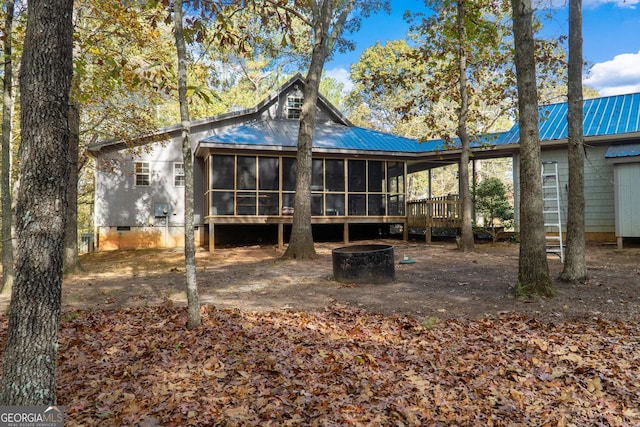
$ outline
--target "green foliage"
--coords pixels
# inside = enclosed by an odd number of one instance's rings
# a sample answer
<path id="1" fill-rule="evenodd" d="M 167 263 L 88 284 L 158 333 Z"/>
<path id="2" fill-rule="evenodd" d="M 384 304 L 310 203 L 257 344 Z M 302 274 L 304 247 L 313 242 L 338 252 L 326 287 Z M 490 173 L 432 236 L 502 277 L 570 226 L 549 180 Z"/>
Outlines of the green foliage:
<path id="1" fill-rule="evenodd" d="M 412 76 L 417 72 L 416 65 L 410 59 L 409 55 L 413 50 L 405 40 L 388 41 L 385 45 L 377 43 L 364 51 L 358 62 L 352 65 L 351 72 L 351 78 L 354 83 L 354 89 L 350 92 L 345 101 L 345 111 L 349 116 L 351 121 L 357 125 L 369 127 L 410 137 L 420 138 L 426 131 L 426 125 L 419 112 L 414 113 L 406 110 L 406 101 L 415 96 L 421 87 Z"/>
<path id="2" fill-rule="evenodd" d="M 80 317 L 80 313 L 77 311 L 70 311 L 72 312 L 68 312 L 65 316 L 65 320 L 68 322 L 73 321 L 79 318 Z"/>
<path id="3" fill-rule="evenodd" d="M 546 285 L 544 286 L 537 285 L 533 283 L 524 284 L 520 281 L 518 281 L 513 289 L 515 297 L 523 299 L 529 299 L 538 300 L 541 298 L 551 298 L 557 296 L 557 289 L 553 286 Z"/>
<path id="4" fill-rule="evenodd" d="M 463 49 L 468 59 L 466 76 L 469 101 L 467 125 L 471 137 L 483 133 L 503 130 L 511 127 L 516 98 L 509 2 L 478 1 L 466 3 L 465 40 L 458 40 L 456 1 L 427 1 L 433 15 L 407 14 L 413 26 L 407 40 L 390 41 L 383 45 L 378 43 L 365 51 L 350 72 L 355 87 L 346 100 L 347 112 L 354 123 L 422 139 L 444 139 L 452 142 L 451 138 L 456 135 L 460 105 L 458 55 Z M 564 53 L 561 40 L 538 39 L 538 72 L 543 100 L 557 96 L 553 89 L 559 86 L 564 87 Z"/>
<path id="5" fill-rule="evenodd" d="M 514 85 L 513 74 L 508 72 L 512 66 L 508 8 L 506 3 L 489 1 L 465 2 L 465 17 L 462 23 L 464 39 L 460 40 L 460 26 L 458 20 L 458 3 L 454 1 L 427 2 L 435 14 L 414 21 L 414 34 L 418 46 L 411 57 L 418 65 L 417 69 L 424 70 L 423 74 L 415 76 L 423 83 L 421 93 L 409 101 L 408 107 L 422 106 L 430 130 L 425 138 L 449 138 L 457 132 L 459 115 L 461 111 L 460 74 L 458 59 L 462 54 L 467 59 L 464 74 L 469 101 L 469 107 L 466 126 L 471 136 L 488 131 L 496 120 L 512 107 L 512 98 Z"/>
<path id="6" fill-rule="evenodd" d="M 343 102 L 343 96 L 344 84 L 340 82 L 336 79 L 325 75 L 321 80 L 319 89 L 320 93 L 328 99 L 336 108 L 340 109 Z"/>
<path id="7" fill-rule="evenodd" d="M 422 320 L 421 325 L 422 327 L 429 331 L 435 329 L 438 325 L 440 323 L 440 319 L 434 316 L 430 316 Z"/>
<path id="8" fill-rule="evenodd" d="M 163 103 L 168 93 L 167 77 L 172 75 L 175 62 L 172 57 L 171 33 L 163 23 L 165 9 L 160 5 L 153 6 L 142 3 L 126 4 L 116 0 L 77 0 L 74 24 L 75 33 L 73 97 L 80 105 L 82 121 L 81 128 L 81 145 L 92 139 L 123 138 L 155 130 L 162 122 L 157 119 L 156 106 Z"/>
<path id="9" fill-rule="evenodd" d="M 525 299 L 538 297 L 534 290 L 533 284 L 524 284 L 518 281 L 513 289 L 515 297 Z"/>
<path id="10" fill-rule="evenodd" d="M 507 197 L 507 192 L 504 184 L 498 177 L 489 177 L 483 179 L 476 187 L 474 191 L 476 212 L 482 214 L 484 217 L 486 229 L 491 233 L 494 241 L 496 240 L 499 227 L 506 227 L 510 225 L 514 217 L 514 211 L 512 206 Z"/>

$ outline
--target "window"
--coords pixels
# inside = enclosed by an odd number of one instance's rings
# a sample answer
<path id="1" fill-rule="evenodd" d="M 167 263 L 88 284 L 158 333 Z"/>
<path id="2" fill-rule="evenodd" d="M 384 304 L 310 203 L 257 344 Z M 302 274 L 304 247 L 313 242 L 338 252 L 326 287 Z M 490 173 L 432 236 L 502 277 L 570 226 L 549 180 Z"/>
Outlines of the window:
<path id="1" fill-rule="evenodd" d="M 297 162 L 295 158 L 283 158 L 283 169 L 282 173 L 283 189 L 285 191 L 295 191 L 295 187 L 296 167 Z"/>
<path id="2" fill-rule="evenodd" d="M 344 160 L 331 160 L 327 159 L 325 164 L 326 186 L 326 191 L 337 192 L 345 192 L 345 181 Z"/>
<path id="3" fill-rule="evenodd" d="M 298 119 L 300 118 L 303 101 L 303 98 L 300 96 L 296 96 L 292 95 L 287 97 L 287 106 L 286 104 L 287 112 L 287 119 Z"/>
<path id="4" fill-rule="evenodd" d="M 405 189 L 404 182 L 404 163 L 398 162 L 388 162 L 387 167 L 387 188 L 388 192 L 387 199 L 387 215 L 404 215 L 404 193 Z"/>
<path id="5" fill-rule="evenodd" d="M 348 163 L 348 185 L 349 183 L 348 192 L 366 192 L 366 161 L 360 160 L 350 160 Z"/>
<path id="6" fill-rule="evenodd" d="M 237 156 L 237 169 L 236 167 L 237 178 L 236 176 L 237 182 L 236 187 L 240 190 L 256 190 L 256 157 L 252 156 Z"/>
<path id="7" fill-rule="evenodd" d="M 179 187 L 184 187 L 185 184 L 184 165 L 183 163 L 174 163 L 174 168 L 173 172 L 174 180 L 174 186 Z"/>
<path id="8" fill-rule="evenodd" d="M 324 187 L 323 172 L 323 159 L 312 159 L 312 174 L 311 191 L 323 191 Z"/>
<path id="9" fill-rule="evenodd" d="M 150 186 L 150 171 L 149 162 L 135 162 L 135 186 Z"/>
<path id="10" fill-rule="evenodd" d="M 368 192 L 377 192 L 379 193 L 383 191 L 384 170 L 384 166 L 383 162 L 379 161 L 369 161 L 368 168 Z"/>
<path id="11" fill-rule="evenodd" d="M 259 157 L 258 160 L 259 177 L 258 184 L 260 190 L 272 190 L 277 191 L 279 188 L 279 158 L 263 157 Z"/>
<path id="12" fill-rule="evenodd" d="M 231 155 L 218 155 L 212 156 L 211 167 L 211 172 L 212 189 L 225 189 L 230 190 L 234 189 L 234 177 L 235 157 Z"/>

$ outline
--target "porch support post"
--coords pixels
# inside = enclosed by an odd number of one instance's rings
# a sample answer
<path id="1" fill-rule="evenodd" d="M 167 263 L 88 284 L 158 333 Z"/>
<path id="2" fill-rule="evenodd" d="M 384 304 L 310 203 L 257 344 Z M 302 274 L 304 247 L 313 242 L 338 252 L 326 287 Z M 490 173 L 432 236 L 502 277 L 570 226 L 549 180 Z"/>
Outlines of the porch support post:
<path id="1" fill-rule="evenodd" d="M 345 222 L 343 225 L 343 240 L 345 244 L 348 244 L 349 242 L 349 226 L 348 222 Z"/>
<path id="2" fill-rule="evenodd" d="M 475 194 L 477 186 L 477 167 L 475 158 L 471 159 L 472 165 L 472 193 L 473 197 L 472 204 L 472 214 L 473 222 L 475 225 L 476 217 L 476 199 Z M 462 208 L 461 211 L 462 213 Z"/>
<path id="3" fill-rule="evenodd" d="M 284 247 L 284 224 L 282 223 L 278 223 L 278 247 L 279 249 L 283 249 Z"/>
<path id="4" fill-rule="evenodd" d="M 213 253 L 215 249 L 215 231 L 214 229 L 215 227 L 213 222 L 209 222 L 209 253 Z"/>

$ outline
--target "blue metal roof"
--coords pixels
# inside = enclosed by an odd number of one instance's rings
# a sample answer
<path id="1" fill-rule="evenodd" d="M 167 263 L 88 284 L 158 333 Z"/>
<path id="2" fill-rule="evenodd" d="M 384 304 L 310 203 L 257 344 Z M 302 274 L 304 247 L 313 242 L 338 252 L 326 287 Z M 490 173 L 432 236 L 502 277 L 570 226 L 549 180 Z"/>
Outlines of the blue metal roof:
<path id="1" fill-rule="evenodd" d="M 410 153 L 422 153 L 446 150 L 460 146 L 458 138 L 454 138 L 450 141 L 438 139 L 423 141 L 418 140 L 360 127 L 346 126 L 332 122 L 316 124 L 314 132 L 313 149 Z M 260 120 L 230 128 L 201 140 L 205 144 L 217 144 L 241 146 L 296 148 L 299 122 L 292 120 Z M 503 133 L 496 133 L 482 136 L 470 144 L 475 148 L 498 145 L 506 143 Z"/>
<path id="2" fill-rule="evenodd" d="M 624 144 L 618 145 L 610 146 L 605 154 L 605 158 L 611 159 L 614 158 L 633 157 L 640 156 L 640 144 Z"/>
<path id="3" fill-rule="evenodd" d="M 400 152 L 411 153 L 427 151 L 427 145 L 433 149 L 433 142 L 422 144 L 416 140 L 373 130 L 356 127 L 346 126 L 332 122 L 316 123 L 313 144 L 314 149 Z M 260 120 L 228 129 L 204 139 L 201 143 L 257 146 L 255 147 L 297 147 L 297 136 L 300 122 L 292 120 Z"/>
<path id="4" fill-rule="evenodd" d="M 421 142 L 417 140 L 364 128 L 348 126 L 332 122 L 316 123 L 313 143 L 314 149 L 404 153 L 409 154 L 441 151 L 459 147 L 459 140 L 455 138 L 448 142 L 442 139 Z M 589 99 L 584 101 L 584 137 L 610 136 L 640 132 L 640 93 Z M 222 131 L 203 140 L 202 143 L 263 147 L 289 147 L 293 149 L 297 146 L 299 122 L 294 120 L 261 120 L 244 124 Z M 568 138 L 567 120 L 568 106 L 567 102 L 540 106 L 540 141 L 562 140 Z M 519 143 L 519 126 L 517 122 L 508 132 L 483 135 L 471 143 L 472 148 L 503 146 Z"/>
<path id="5" fill-rule="evenodd" d="M 584 101 L 584 137 L 612 136 L 628 133 L 640 132 L 640 93 L 636 93 L 589 99 Z M 540 141 L 547 141 L 559 140 L 568 138 L 568 129 L 567 124 L 568 106 L 567 102 L 540 106 Z M 506 136 L 508 143 L 518 143 L 519 137 L 519 125 L 516 123 Z"/>

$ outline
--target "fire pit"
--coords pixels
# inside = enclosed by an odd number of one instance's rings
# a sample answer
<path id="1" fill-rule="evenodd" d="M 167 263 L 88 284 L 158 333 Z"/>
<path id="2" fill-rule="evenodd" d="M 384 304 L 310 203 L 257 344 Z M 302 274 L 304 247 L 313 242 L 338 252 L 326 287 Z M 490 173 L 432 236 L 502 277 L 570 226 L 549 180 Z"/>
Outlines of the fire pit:
<path id="1" fill-rule="evenodd" d="M 357 245 L 338 248 L 332 251 L 333 272 L 333 276 L 336 281 L 344 283 L 354 283 L 363 284 L 367 283 L 378 284 L 393 282 L 395 278 L 394 255 L 393 246 L 389 245 Z"/>

